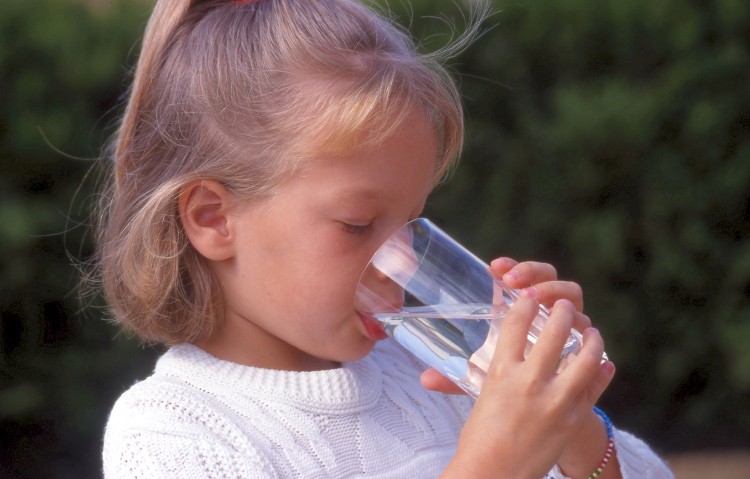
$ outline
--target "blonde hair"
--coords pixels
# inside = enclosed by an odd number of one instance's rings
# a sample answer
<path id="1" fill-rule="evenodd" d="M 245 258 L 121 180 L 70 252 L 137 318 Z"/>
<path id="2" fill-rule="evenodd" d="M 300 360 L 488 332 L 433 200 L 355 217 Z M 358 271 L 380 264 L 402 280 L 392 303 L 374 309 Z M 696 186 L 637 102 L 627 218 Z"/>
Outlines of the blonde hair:
<path id="1" fill-rule="evenodd" d="M 113 142 L 114 172 L 110 188 L 103 196 L 98 256 L 98 269 L 104 293 L 117 321 L 145 341 L 167 344 L 196 341 L 209 335 L 223 314 L 220 290 L 202 257 L 191 247 L 178 217 L 177 198 L 182 187 L 192 180 L 207 178 L 218 180 L 244 202 L 273 192 L 280 179 L 300 166 L 311 151 L 303 145 L 346 150 L 359 141 L 380 142 L 393 133 L 411 108 L 423 112 L 435 125 L 441 148 L 435 175 L 437 182 L 456 160 L 462 147 L 463 123 L 460 99 L 452 80 L 433 55 L 418 55 L 410 38 L 389 21 L 353 0 L 260 0 L 256 2 L 159 0 L 148 23 L 126 110 Z"/>

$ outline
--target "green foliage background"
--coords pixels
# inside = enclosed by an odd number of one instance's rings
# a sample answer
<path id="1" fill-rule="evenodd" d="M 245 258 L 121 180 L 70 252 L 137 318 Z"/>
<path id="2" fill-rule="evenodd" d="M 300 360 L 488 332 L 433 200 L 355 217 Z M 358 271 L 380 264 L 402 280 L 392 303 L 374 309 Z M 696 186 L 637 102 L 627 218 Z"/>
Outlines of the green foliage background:
<path id="1" fill-rule="evenodd" d="M 602 401 L 617 424 L 647 438 L 663 452 L 700 448 L 750 446 L 750 217 L 750 7 L 746 0 L 524 0 L 512 3 L 497 1 L 487 32 L 451 65 L 460 81 L 467 108 L 468 136 L 463 163 L 431 200 L 427 214 L 484 258 L 501 255 L 552 262 L 563 278 L 576 280 L 585 288 L 587 312 L 603 332 L 619 375 Z M 113 127 L 151 1 L 84 2 L 2 0 L 0 6 L 0 305 L 2 312 L 0 366 L 0 477 L 98 477 L 101 437 L 109 406 L 124 388 L 149 372 L 158 351 L 143 349 L 103 320 L 101 305 L 80 303 L 76 291 L 78 274 L 73 264 L 87 258 L 91 250 L 88 226 L 96 175 L 87 175 Z M 442 15 L 460 20 L 460 10 L 450 1 L 414 0 L 412 10 L 391 1 L 395 13 L 429 49 L 446 41 L 446 24 L 429 16 Z"/>

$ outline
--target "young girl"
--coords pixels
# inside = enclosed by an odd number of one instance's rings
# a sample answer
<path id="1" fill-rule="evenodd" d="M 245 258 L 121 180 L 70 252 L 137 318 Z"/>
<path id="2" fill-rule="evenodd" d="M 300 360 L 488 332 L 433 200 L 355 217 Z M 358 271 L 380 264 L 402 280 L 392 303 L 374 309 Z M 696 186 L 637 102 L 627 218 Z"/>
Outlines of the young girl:
<path id="1" fill-rule="evenodd" d="M 600 364 L 604 343 L 583 313 L 579 286 L 558 280 L 551 265 L 502 259 L 492 262 L 492 272 L 513 287 L 527 287 L 503 324 L 498 347 L 479 400 L 429 391 L 456 392 L 449 382 L 431 369 L 420 376 L 422 366 L 393 342 L 383 340 L 382 328 L 358 311 L 354 289 L 370 257 L 389 234 L 421 212 L 432 189 L 457 159 L 462 140 L 462 112 L 455 86 L 433 58 L 418 55 L 406 34 L 354 0 L 159 0 L 148 26 L 127 109 L 115 142 L 113 182 L 105 203 L 99 265 L 103 287 L 118 322 L 146 341 L 170 346 L 151 376 L 124 393 L 112 410 L 104 440 L 104 469 L 106 477 L 274 477 L 491 478 L 586 477 L 665 478 L 672 474 L 642 441 L 616 429 L 594 405 L 615 373 L 612 363 Z M 549 323 L 527 360 L 522 356 L 528 329 L 539 303 L 554 305 Z M 559 374 L 555 362 L 572 325 L 584 330 L 584 345 L 579 355 Z"/>

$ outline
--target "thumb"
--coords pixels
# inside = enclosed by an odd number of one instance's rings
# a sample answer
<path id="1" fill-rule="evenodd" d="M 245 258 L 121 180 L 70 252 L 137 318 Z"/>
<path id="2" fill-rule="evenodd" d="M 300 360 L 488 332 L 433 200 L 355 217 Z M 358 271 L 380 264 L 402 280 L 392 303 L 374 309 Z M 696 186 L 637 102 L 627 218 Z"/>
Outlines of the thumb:
<path id="1" fill-rule="evenodd" d="M 420 382 L 426 389 L 447 394 L 466 394 L 463 390 L 449 379 L 441 374 L 435 369 L 431 368 L 423 372 L 420 378 Z"/>
<path id="2" fill-rule="evenodd" d="M 616 372 L 616 368 L 613 362 L 609 361 L 606 361 L 600 365 L 598 372 L 590 384 L 586 392 L 587 398 L 591 404 L 596 404 L 604 392 L 610 384 Z"/>

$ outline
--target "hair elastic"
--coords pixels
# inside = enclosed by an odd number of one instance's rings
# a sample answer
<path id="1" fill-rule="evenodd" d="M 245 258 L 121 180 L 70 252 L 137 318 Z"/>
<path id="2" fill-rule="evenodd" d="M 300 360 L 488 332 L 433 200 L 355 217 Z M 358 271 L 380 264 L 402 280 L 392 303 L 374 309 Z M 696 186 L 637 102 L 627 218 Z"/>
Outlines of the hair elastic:
<path id="1" fill-rule="evenodd" d="M 594 407 L 593 410 L 600 418 L 605 425 L 608 442 L 606 450 L 603 458 L 596 470 L 590 475 L 589 475 L 587 479 L 595 479 L 603 472 L 616 450 L 613 435 L 613 426 L 611 421 L 607 414 L 597 407 Z"/>

